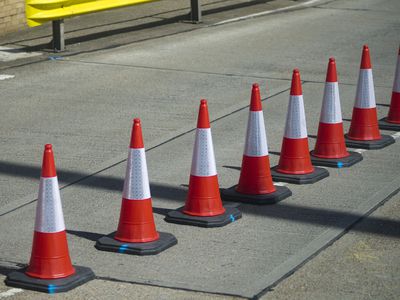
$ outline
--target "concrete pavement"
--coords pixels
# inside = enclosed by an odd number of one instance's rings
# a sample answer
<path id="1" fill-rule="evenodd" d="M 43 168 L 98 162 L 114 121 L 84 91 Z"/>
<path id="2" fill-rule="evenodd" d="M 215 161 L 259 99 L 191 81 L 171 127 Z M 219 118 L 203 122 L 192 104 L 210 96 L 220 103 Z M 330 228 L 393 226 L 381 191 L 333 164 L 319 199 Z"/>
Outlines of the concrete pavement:
<path id="1" fill-rule="evenodd" d="M 191 290 L 246 298 L 261 294 L 342 235 L 348 227 L 391 197 L 400 187 L 398 173 L 400 162 L 398 143 L 382 150 L 364 152 L 364 161 L 349 169 L 329 169 L 331 177 L 311 186 L 289 186 L 294 195 L 278 205 L 265 207 L 241 206 L 244 218 L 226 227 L 208 230 L 167 224 L 162 219 L 166 211 L 182 205 L 188 179 L 198 103 L 200 98 L 208 98 L 221 188 L 226 188 L 236 183 L 241 159 L 251 82 L 261 83 L 272 166 L 277 162 L 288 100 L 291 69 L 299 66 L 302 78 L 309 134 L 313 136 L 316 132 L 328 57 L 334 55 L 337 60 L 344 119 L 350 119 L 354 96 L 362 44 L 368 43 L 371 48 L 378 104 L 389 104 L 398 43 L 399 3 L 387 0 L 358 2 L 339 0 L 316 8 L 252 19 L 216 27 L 211 27 L 89 54 L 84 53 L 7 70 L 16 78 L 0 82 L 4 108 L 1 113 L 1 183 L 0 224 L 5 230 L 0 233 L 0 262 L 3 272 L 26 263 L 29 257 L 35 204 L 43 144 L 49 142 L 54 144 L 59 177 L 63 185 L 62 198 L 72 257 L 75 263 L 92 267 L 99 279 L 173 288 L 177 290 Z M 179 244 L 156 257 L 137 257 L 99 252 L 93 246 L 95 239 L 116 229 L 131 118 L 137 116 L 142 118 L 157 226 L 159 230 L 171 232 L 177 236 Z M 381 105 L 377 109 L 380 116 L 385 116 L 388 107 Z M 398 239 L 398 233 L 393 232 L 388 235 Z M 311 148 L 315 139 L 310 138 Z"/>

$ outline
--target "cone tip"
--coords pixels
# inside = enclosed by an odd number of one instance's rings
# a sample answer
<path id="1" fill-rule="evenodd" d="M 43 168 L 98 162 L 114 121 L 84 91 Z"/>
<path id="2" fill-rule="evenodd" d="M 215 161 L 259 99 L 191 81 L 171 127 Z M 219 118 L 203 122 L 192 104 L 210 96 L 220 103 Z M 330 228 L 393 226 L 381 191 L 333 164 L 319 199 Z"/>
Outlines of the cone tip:
<path id="1" fill-rule="evenodd" d="M 261 103 L 259 86 L 258 83 L 254 83 L 252 86 L 251 100 L 250 103 L 250 111 L 262 111 L 262 107 Z"/>
<path id="2" fill-rule="evenodd" d="M 290 95 L 302 95 L 302 90 L 300 77 L 300 73 L 299 69 L 295 68 L 293 71 L 293 73 L 291 87 Z"/>
<path id="3" fill-rule="evenodd" d="M 198 117 L 197 128 L 210 128 L 209 117 L 208 111 L 207 100 L 203 99 L 200 100 L 200 105 Z"/>
<path id="4" fill-rule="evenodd" d="M 144 148 L 143 138 L 141 128 L 141 122 L 140 118 L 134 118 L 133 122 L 133 126 L 131 135 L 130 148 L 135 149 L 139 149 Z"/>
<path id="5" fill-rule="evenodd" d="M 330 57 L 329 60 L 327 74 L 326 78 L 326 82 L 337 82 L 337 78 L 336 65 L 335 59 L 334 57 Z"/>
<path id="6" fill-rule="evenodd" d="M 368 45 L 365 44 L 363 47 L 362 57 L 361 61 L 361 65 L 360 68 L 363 69 L 371 69 L 372 67 L 370 56 L 370 53 Z"/>
<path id="7" fill-rule="evenodd" d="M 52 144 L 45 144 L 43 157 L 41 177 L 53 177 L 57 176 L 56 173 L 54 158 L 52 148 Z"/>

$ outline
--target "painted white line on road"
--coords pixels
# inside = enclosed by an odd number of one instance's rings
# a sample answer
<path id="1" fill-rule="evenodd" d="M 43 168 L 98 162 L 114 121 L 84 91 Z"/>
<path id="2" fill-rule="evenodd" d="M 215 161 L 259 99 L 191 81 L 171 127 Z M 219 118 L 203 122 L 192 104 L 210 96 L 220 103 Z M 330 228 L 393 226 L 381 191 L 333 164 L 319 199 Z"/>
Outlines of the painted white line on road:
<path id="1" fill-rule="evenodd" d="M 398 132 L 391 135 L 394 139 L 399 139 L 400 137 L 400 132 Z"/>
<path id="2" fill-rule="evenodd" d="M 1 74 L 0 75 L 0 80 L 2 80 L 11 79 L 15 77 L 15 75 Z"/>
<path id="3" fill-rule="evenodd" d="M 367 151 L 367 149 L 354 149 L 350 151 L 356 152 L 361 154 L 362 153 Z"/>
<path id="4" fill-rule="evenodd" d="M 3 299 L 13 296 L 18 293 L 23 292 L 23 290 L 18 288 L 13 288 L 5 292 L 0 293 L 0 299 Z"/>
<path id="5" fill-rule="evenodd" d="M 274 182 L 274 185 L 279 186 L 287 186 L 287 183 L 285 182 Z"/>
<path id="6" fill-rule="evenodd" d="M 6 62 L 24 58 L 26 58 L 43 55 L 39 52 L 27 52 L 22 49 L 24 48 L 18 47 L 12 47 L 0 46 L 0 62 Z"/>
<path id="7" fill-rule="evenodd" d="M 297 8 L 300 8 L 315 4 L 316 3 L 321 2 L 321 0 L 309 0 L 309 1 L 302 3 L 294 5 L 288 7 L 280 8 L 273 10 L 269 10 L 244 16 L 230 19 L 219 22 L 212 24 L 212 26 L 216 26 L 225 24 L 239 21 L 252 18 L 263 16 L 274 13 L 281 12 Z"/>

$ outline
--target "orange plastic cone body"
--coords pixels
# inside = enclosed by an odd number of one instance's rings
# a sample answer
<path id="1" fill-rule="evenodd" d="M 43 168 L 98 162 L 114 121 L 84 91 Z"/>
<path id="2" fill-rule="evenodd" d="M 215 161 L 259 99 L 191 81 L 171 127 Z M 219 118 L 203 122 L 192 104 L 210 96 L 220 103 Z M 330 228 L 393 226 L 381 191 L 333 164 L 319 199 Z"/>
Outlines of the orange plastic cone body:
<path id="1" fill-rule="evenodd" d="M 400 124 L 400 47 L 398 57 L 396 68 L 395 77 L 393 85 L 393 89 L 392 94 L 390 107 L 388 115 L 386 121 L 390 123 Z"/>
<path id="2" fill-rule="evenodd" d="M 201 100 L 197 125 L 195 146 L 194 146 L 191 172 L 189 184 L 189 189 L 184 208 L 183 213 L 194 216 L 214 216 L 223 214 L 225 211 L 221 201 L 213 147 L 207 104 L 207 100 Z"/>
<path id="3" fill-rule="evenodd" d="M 142 243 L 154 241 L 160 238 L 156 228 L 153 215 L 152 206 L 145 153 L 140 119 L 134 119 L 131 137 L 126 174 L 118 228 L 114 238 L 119 241 L 133 243 Z"/>
<path id="4" fill-rule="evenodd" d="M 314 171 L 311 161 L 309 150 L 307 131 L 304 108 L 300 75 L 299 71 L 296 68 L 293 72 L 289 105 L 285 129 L 285 135 L 282 142 L 281 152 L 278 166 L 276 170 L 278 172 L 286 174 L 308 174 Z"/>
<path id="5" fill-rule="evenodd" d="M 243 156 L 240 176 L 236 191 L 243 194 L 266 194 L 275 192 L 276 188 L 273 184 L 270 169 L 270 164 L 268 152 L 267 140 L 265 130 L 260 93 L 258 84 L 253 84 L 251 97 L 250 108 L 247 130 L 245 150 Z"/>
<path id="6" fill-rule="evenodd" d="M 76 272 L 72 265 L 69 253 L 64 222 L 54 160 L 52 145 L 48 144 L 45 148 L 43 159 L 41 179 L 36 216 L 32 250 L 30 262 L 26 272 L 31 277 L 43 279 L 54 279 L 68 277 Z"/>
<path id="7" fill-rule="evenodd" d="M 349 139 L 366 141 L 371 140 L 377 140 L 381 139 L 378 123 L 374 89 L 372 73 L 372 68 L 368 46 L 364 44 L 362 55 L 359 78 L 358 81 L 356 98 L 353 110 L 352 119 L 349 131 L 347 135 Z"/>
<path id="8" fill-rule="evenodd" d="M 347 157 L 350 155 L 347 151 L 345 143 L 343 125 L 341 114 L 340 102 L 338 85 L 335 59 L 330 57 L 328 66 L 323 103 L 318 131 L 317 138 L 313 154 L 314 156 L 322 158 L 334 159 Z"/>

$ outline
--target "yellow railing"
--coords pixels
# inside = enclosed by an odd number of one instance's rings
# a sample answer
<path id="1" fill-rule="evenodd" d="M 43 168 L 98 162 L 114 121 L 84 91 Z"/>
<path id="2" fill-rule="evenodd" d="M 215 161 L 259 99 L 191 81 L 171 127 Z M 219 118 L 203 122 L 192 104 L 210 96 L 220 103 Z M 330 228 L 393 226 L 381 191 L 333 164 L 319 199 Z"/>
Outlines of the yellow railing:
<path id="1" fill-rule="evenodd" d="M 26 17 L 28 26 L 32 27 L 41 25 L 46 22 L 50 21 L 63 19 L 74 16 L 107 10 L 111 9 L 140 4 L 148 2 L 158 1 L 156 0 L 26 0 Z"/>

